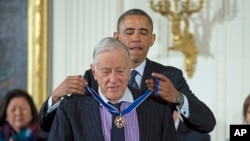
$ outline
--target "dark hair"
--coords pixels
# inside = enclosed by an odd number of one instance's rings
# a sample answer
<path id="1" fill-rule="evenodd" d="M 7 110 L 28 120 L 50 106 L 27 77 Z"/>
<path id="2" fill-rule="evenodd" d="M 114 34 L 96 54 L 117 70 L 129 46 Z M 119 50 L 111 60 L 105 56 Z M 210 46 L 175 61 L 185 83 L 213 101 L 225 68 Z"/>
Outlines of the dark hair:
<path id="1" fill-rule="evenodd" d="M 30 106 L 32 115 L 33 117 L 30 123 L 37 122 L 38 120 L 38 113 L 36 107 L 32 98 L 26 91 L 18 89 L 13 89 L 15 90 L 12 90 L 8 92 L 5 95 L 2 100 L 0 104 L 0 125 L 1 127 L 4 123 L 6 118 L 6 111 L 10 101 L 14 98 L 19 97 L 24 97 L 26 99 Z"/>
<path id="2" fill-rule="evenodd" d="M 250 93 L 246 98 L 244 102 L 243 108 L 243 112 L 244 122 L 246 120 L 246 116 L 248 111 L 248 107 L 250 106 Z"/>
<path id="3" fill-rule="evenodd" d="M 119 33 L 119 28 L 121 23 L 125 18 L 127 16 L 136 16 L 134 15 L 139 16 L 143 16 L 147 17 L 148 20 L 151 27 L 153 33 L 153 22 L 150 16 L 144 11 L 140 9 L 131 9 L 125 12 L 119 17 L 117 25 L 117 30 Z"/>

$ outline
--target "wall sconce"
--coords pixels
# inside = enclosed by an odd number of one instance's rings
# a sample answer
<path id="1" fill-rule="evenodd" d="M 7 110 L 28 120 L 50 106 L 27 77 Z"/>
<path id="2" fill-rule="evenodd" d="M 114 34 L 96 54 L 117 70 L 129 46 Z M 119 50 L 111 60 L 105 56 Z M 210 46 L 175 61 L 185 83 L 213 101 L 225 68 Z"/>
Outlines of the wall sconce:
<path id="1" fill-rule="evenodd" d="M 174 9 L 172 12 L 171 7 L 170 0 L 160 0 L 155 4 L 154 5 L 154 0 L 150 0 L 150 6 L 152 10 L 161 14 L 162 15 L 167 17 L 171 22 L 173 38 L 173 46 L 168 48 L 168 50 L 180 51 L 184 54 L 185 58 L 185 68 L 189 78 L 191 78 L 193 75 L 195 69 L 195 65 L 197 61 L 198 48 L 197 48 L 193 34 L 189 32 L 189 18 L 193 13 L 198 12 L 203 8 L 203 0 L 199 0 L 199 4 L 195 4 L 194 2 L 190 2 L 190 0 L 172 0 L 174 5 Z M 181 22 L 185 23 L 184 24 L 184 28 L 182 30 L 181 26 Z"/>

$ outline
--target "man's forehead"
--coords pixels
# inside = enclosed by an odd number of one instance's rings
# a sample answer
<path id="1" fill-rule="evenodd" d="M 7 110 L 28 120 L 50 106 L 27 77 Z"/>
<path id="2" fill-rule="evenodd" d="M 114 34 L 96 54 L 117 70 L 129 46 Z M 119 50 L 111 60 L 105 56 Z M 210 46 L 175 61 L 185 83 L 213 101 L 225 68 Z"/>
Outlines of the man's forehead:
<path id="1" fill-rule="evenodd" d="M 145 21 L 149 21 L 147 17 L 143 15 L 128 15 L 124 17 L 123 21 L 130 19 L 137 19 L 144 20 L 145 18 Z"/>
<path id="2" fill-rule="evenodd" d="M 127 66 L 123 66 L 111 67 L 105 66 L 101 66 L 97 68 L 100 70 L 124 70 L 128 68 Z"/>
<path id="3" fill-rule="evenodd" d="M 151 27 L 149 22 L 147 18 L 148 17 L 142 16 L 126 16 L 122 22 L 120 23 L 120 27 L 122 30 L 131 29 L 145 29 L 150 30 L 150 26 Z"/>
<path id="4" fill-rule="evenodd" d="M 99 62 L 98 60 L 96 66 L 100 69 L 107 69 L 107 68 L 111 69 L 124 68 L 129 66 L 129 62 L 124 58 L 125 59 L 121 58 L 100 58 Z"/>

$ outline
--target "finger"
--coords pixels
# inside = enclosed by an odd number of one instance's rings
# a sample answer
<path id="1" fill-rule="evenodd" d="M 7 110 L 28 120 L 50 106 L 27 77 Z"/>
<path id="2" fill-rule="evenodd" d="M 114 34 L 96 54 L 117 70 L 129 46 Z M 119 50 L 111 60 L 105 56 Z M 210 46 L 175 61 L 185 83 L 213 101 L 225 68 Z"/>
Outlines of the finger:
<path id="1" fill-rule="evenodd" d="M 144 82 L 147 84 L 154 84 L 154 80 L 151 78 L 152 79 L 148 79 Z"/>
<path id="2" fill-rule="evenodd" d="M 78 74 L 78 76 L 69 76 L 65 79 L 68 80 L 72 80 L 73 81 L 74 80 L 79 81 L 84 83 L 88 83 L 87 82 L 82 76 L 81 78 Z"/>
<path id="3" fill-rule="evenodd" d="M 82 75 L 78 75 L 83 81 L 84 85 L 87 85 L 88 83 Z"/>
<path id="4" fill-rule="evenodd" d="M 72 76 L 74 77 L 70 76 L 72 77 L 67 77 L 67 79 L 65 80 L 67 84 L 68 85 L 72 84 L 79 85 L 82 87 L 83 87 L 88 84 L 86 80 L 81 77 L 77 76 Z"/>
<path id="5" fill-rule="evenodd" d="M 168 99 L 168 96 L 165 91 L 159 90 L 158 91 L 158 95 L 167 101 L 168 101 L 169 97 Z"/>
<path id="6" fill-rule="evenodd" d="M 165 81 L 167 78 L 165 75 L 158 73 L 153 72 L 151 75 L 153 76 L 151 77 L 158 78 L 160 80 L 161 80 Z"/>
<path id="7" fill-rule="evenodd" d="M 56 89 L 54 92 L 56 94 L 52 94 L 57 97 L 62 97 L 68 94 L 73 93 L 84 93 L 85 91 L 84 86 L 85 88 L 84 82 L 85 84 L 85 80 L 77 76 L 68 76 Z"/>
<path id="8" fill-rule="evenodd" d="M 146 85 L 149 87 L 154 87 L 155 83 L 153 79 L 149 79 L 145 81 Z"/>
<path id="9" fill-rule="evenodd" d="M 76 80 L 77 81 L 72 81 L 68 84 L 67 88 L 68 88 L 67 92 L 70 93 L 78 93 L 83 94 L 85 91 L 85 85 L 83 83 Z"/>
<path id="10" fill-rule="evenodd" d="M 68 91 L 69 93 L 80 94 L 84 94 L 85 92 L 85 88 L 69 88 Z"/>
<path id="11" fill-rule="evenodd" d="M 150 80 L 147 81 L 147 86 L 150 91 L 154 92 L 157 97 L 158 95 L 158 93 L 160 81 L 158 80 L 154 80 L 156 79 L 152 80 L 154 79 Z"/>

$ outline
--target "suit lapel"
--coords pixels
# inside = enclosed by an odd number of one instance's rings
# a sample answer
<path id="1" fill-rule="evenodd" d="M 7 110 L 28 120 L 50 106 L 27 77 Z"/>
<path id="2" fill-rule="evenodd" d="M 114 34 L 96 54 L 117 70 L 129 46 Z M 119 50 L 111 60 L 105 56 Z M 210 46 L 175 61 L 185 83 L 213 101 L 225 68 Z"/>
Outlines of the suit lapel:
<path id="1" fill-rule="evenodd" d="M 188 129 L 182 122 L 181 120 L 179 123 L 178 129 L 177 127 L 178 132 L 183 133 L 187 133 L 188 131 Z"/>
<path id="2" fill-rule="evenodd" d="M 147 140 L 143 135 L 147 134 L 147 133 L 150 129 L 146 127 L 149 127 L 144 125 L 148 125 L 148 121 L 149 122 L 147 117 L 149 117 L 148 113 L 150 113 L 147 109 L 149 108 L 150 104 L 148 103 L 150 103 L 147 99 L 143 102 L 136 108 L 138 121 L 139 127 L 140 140 L 142 141 Z M 142 93 L 142 92 L 133 88 L 129 86 L 129 87 L 134 98 L 135 101 L 140 95 L 141 97 Z"/>
<path id="3" fill-rule="evenodd" d="M 88 122 L 84 122 L 85 125 L 84 125 L 88 131 L 88 133 L 95 133 L 92 135 L 87 135 L 90 136 L 95 140 L 104 140 L 104 138 L 102 128 L 100 115 L 99 104 L 91 95 L 89 98 L 82 103 L 81 104 L 81 109 L 83 120 Z"/>
<path id="4" fill-rule="evenodd" d="M 177 140 L 179 140 L 180 141 L 185 139 L 188 133 L 188 130 L 186 126 L 185 128 L 185 126 L 180 120 L 179 126 L 178 126 L 176 134 L 177 134 Z"/>
<path id="5" fill-rule="evenodd" d="M 146 63 L 143 76 L 142 75 L 141 86 L 140 84 L 141 88 L 141 89 L 143 92 L 147 90 L 148 89 L 146 85 L 145 80 L 150 79 L 148 78 L 152 78 L 151 75 L 152 71 L 151 67 L 152 68 L 150 60 L 146 59 Z"/>
<path id="6" fill-rule="evenodd" d="M 144 136 L 146 132 L 147 134 L 147 130 L 148 130 L 145 125 L 149 124 L 147 122 L 147 118 L 144 117 L 148 117 L 147 116 L 146 112 L 145 112 L 148 104 L 145 102 L 144 102 L 139 106 L 138 106 L 136 110 L 137 110 L 138 123 L 139 125 L 140 140 L 142 140 L 142 141 L 146 139 L 143 138 L 143 134 Z"/>

